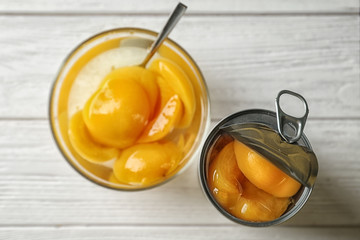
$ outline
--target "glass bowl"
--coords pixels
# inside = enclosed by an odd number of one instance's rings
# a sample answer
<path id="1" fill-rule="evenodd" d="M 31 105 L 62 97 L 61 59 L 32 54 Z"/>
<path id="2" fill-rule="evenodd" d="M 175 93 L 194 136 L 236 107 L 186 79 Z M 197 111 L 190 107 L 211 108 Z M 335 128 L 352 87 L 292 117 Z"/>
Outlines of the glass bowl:
<path id="1" fill-rule="evenodd" d="M 51 90 L 49 109 L 49 117 L 52 132 L 57 145 L 64 157 L 75 170 L 87 179 L 104 187 L 119 190 L 138 190 L 151 188 L 167 181 L 182 172 L 198 154 L 210 123 L 210 105 L 207 87 L 203 76 L 197 64 L 185 50 L 172 40 L 167 38 L 153 58 L 163 57 L 172 61 L 182 68 L 189 78 L 193 86 L 195 95 L 196 113 L 190 126 L 186 130 L 185 146 L 183 156 L 176 169 L 162 179 L 149 185 L 136 185 L 121 183 L 117 183 L 109 180 L 112 170 L 112 165 L 103 165 L 91 163 L 80 156 L 73 147 L 69 139 L 69 121 L 74 111 L 90 96 L 86 96 L 86 92 L 90 93 L 95 91 L 98 87 L 98 80 L 105 75 L 115 68 L 127 65 L 136 65 L 140 63 L 144 57 L 150 44 L 155 40 L 157 33 L 149 30 L 134 28 L 119 28 L 100 33 L 89 38 L 79 45 L 67 56 L 60 69 L 57 75 Z M 133 49 L 127 61 L 122 62 L 114 59 L 115 62 L 105 71 L 101 70 L 93 72 L 95 80 L 89 79 L 89 81 L 81 84 L 77 84 L 77 79 L 85 68 L 96 68 L 96 57 L 110 50 L 116 49 L 123 50 L 127 47 Z"/>

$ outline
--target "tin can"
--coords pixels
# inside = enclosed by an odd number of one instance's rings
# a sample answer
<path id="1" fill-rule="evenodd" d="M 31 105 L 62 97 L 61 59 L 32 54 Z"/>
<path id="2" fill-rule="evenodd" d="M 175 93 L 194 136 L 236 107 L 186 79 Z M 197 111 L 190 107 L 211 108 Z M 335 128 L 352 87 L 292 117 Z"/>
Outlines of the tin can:
<path id="1" fill-rule="evenodd" d="M 259 109 L 252 109 L 250 110 L 240 111 L 229 116 L 220 121 L 213 129 L 208 136 L 203 146 L 200 158 L 199 173 L 200 183 L 204 193 L 213 206 L 222 214 L 229 219 L 239 224 L 255 227 L 263 227 L 275 225 L 285 222 L 296 214 L 305 204 L 310 196 L 315 184 L 305 185 L 302 184 L 296 195 L 292 196 L 292 200 L 286 211 L 278 218 L 270 221 L 260 222 L 249 221 L 238 218 L 234 216 L 224 209 L 217 201 L 213 195 L 211 190 L 208 185 L 209 171 L 209 166 L 210 162 L 219 151 L 223 147 L 229 142 L 233 140 L 230 136 L 224 136 L 222 129 L 225 126 L 242 123 L 253 123 L 267 126 L 277 132 L 279 120 L 278 119 L 277 113 L 272 111 Z M 295 144 L 306 148 L 312 151 L 312 148 L 308 139 L 302 132 L 300 137 Z M 315 180 L 318 170 L 317 161 L 315 157 L 316 162 L 313 165 L 313 177 Z"/>

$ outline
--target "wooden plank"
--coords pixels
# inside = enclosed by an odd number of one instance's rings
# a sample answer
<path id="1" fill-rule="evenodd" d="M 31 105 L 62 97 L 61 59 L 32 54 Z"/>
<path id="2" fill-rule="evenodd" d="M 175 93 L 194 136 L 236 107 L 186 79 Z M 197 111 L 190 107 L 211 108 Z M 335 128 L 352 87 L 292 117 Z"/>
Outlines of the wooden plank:
<path id="1" fill-rule="evenodd" d="M 205 224 L 232 226 L 231 222 L 218 213 L 212 205 L 207 201 L 200 188 L 197 173 L 197 160 L 182 174 L 171 181 L 157 188 L 139 192 L 123 192 L 106 189 L 89 182 L 77 174 L 65 161 L 56 148 L 51 136 L 47 121 L 9 121 L 1 120 L 0 125 L 0 226 L 72 225 L 136 225 L 140 224 L 201 225 Z M 360 151 L 358 144 L 360 133 L 360 120 L 309 120 L 306 127 L 306 133 L 311 142 L 319 160 L 320 170 L 314 191 L 309 201 L 302 210 L 284 226 L 360 226 L 360 210 L 358 206 L 360 197 Z"/>
<path id="2" fill-rule="evenodd" d="M 46 240 L 50 239 L 57 240 L 55 239 L 68 240 L 73 239 L 96 240 L 101 239 L 105 240 L 116 239 L 157 239 L 184 239 L 205 240 L 217 239 L 242 240 L 240 239 L 266 240 L 270 238 L 275 240 L 284 239 L 291 239 L 295 240 L 306 239 L 321 240 L 325 239 L 330 240 L 344 239 L 353 240 L 358 239 L 360 232 L 360 228 L 348 228 L 344 227 L 332 228 L 317 228 L 277 227 L 257 229 L 245 227 L 233 226 L 192 226 L 187 226 L 117 226 L 73 227 L 60 226 L 56 227 L 9 228 L 4 228 L 0 229 L 0 238 L 5 240 L 9 239 L 16 240 L 31 239 Z"/>
<path id="3" fill-rule="evenodd" d="M 22 0 L 3 0 L 0 4 L 0 13 L 57 13 L 140 13 L 169 13 L 173 7 L 177 4 L 178 0 L 154 0 L 150 3 L 140 0 L 129 0 L 117 1 L 105 0 L 101 1 L 93 0 L 81 0 L 77 1 L 65 0 L 45 1 L 47 0 L 34 0 L 30 1 Z M 218 1 L 214 0 L 206 1 L 182 0 L 189 8 L 188 13 L 261 13 L 315 13 L 354 13 L 359 11 L 359 2 L 356 0 L 319 0 L 315 1 L 309 0 L 298 1 L 294 0 L 289 1 L 275 0 L 270 1 L 264 0 L 232 0 Z"/>
<path id="4" fill-rule="evenodd" d="M 236 111 L 249 108 L 259 108 L 274 109 L 273 101 L 277 93 L 283 89 L 289 89 L 303 94 L 310 104 L 310 118 L 347 117 L 360 118 L 359 43 L 359 16 L 316 16 L 248 17 L 224 16 L 210 17 L 188 16 L 181 20 L 171 37 L 187 49 L 200 66 L 207 81 L 212 102 L 212 117 L 218 119 Z M 50 87 L 62 60 L 77 44 L 97 32 L 117 27 L 133 26 L 160 30 L 166 16 L 130 16 L 110 17 L 94 16 L 90 18 L 84 16 L 72 17 L 49 17 L 45 16 L 17 17 L 2 16 L 0 20 L 0 100 L 0 118 L 46 118 Z"/>

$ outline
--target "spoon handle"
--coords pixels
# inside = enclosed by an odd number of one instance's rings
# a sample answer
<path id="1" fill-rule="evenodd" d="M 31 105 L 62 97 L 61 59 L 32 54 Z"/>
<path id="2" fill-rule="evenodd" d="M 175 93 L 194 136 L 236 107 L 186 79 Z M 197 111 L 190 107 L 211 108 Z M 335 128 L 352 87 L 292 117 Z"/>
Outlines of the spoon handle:
<path id="1" fill-rule="evenodd" d="M 161 31 L 158 35 L 156 40 L 153 43 L 151 47 L 149 52 L 140 66 L 141 66 L 145 67 L 148 62 L 159 48 L 163 42 L 167 37 L 173 29 L 177 23 L 184 14 L 187 8 L 187 6 L 179 2 L 178 4 L 171 14 L 167 22 Z"/>

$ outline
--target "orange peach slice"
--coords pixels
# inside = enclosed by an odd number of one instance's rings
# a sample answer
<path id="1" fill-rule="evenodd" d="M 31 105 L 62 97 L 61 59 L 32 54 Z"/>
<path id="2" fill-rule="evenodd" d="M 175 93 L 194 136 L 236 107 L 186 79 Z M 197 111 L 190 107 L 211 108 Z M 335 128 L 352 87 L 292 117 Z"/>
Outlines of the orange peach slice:
<path id="1" fill-rule="evenodd" d="M 173 91 L 169 85 L 162 77 L 158 78 L 158 83 L 160 90 L 160 110 L 157 114 L 155 118 L 148 124 L 138 140 L 139 143 L 145 143 L 157 141 L 165 137 L 172 131 L 179 121 L 182 115 L 183 110 L 182 103 L 178 95 Z"/>
<path id="2" fill-rule="evenodd" d="M 119 156 L 119 151 L 115 148 L 103 146 L 93 141 L 92 140 L 83 120 L 81 110 L 73 115 L 70 121 L 69 126 L 69 139 L 72 145 L 76 151 L 81 157 L 90 162 L 100 164 L 98 163 L 103 163 L 109 161 L 114 160 Z"/>
<path id="3" fill-rule="evenodd" d="M 168 173 L 179 160 L 179 156 L 174 149 L 176 149 L 176 145 L 170 142 L 165 144 L 154 143 L 140 144 L 132 146 L 124 150 L 120 156 L 115 162 L 114 167 L 114 172 L 115 176 L 118 181 L 134 185 L 150 185 L 164 179 Z"/>
<path id="4" fill-rule="evenodd" d="M 258 188 L 246 179 L 242 184 L 243 190 L 241 197 L 239 197 L 234 208 L 229 209 L 232 214 L 237 217 L 244 220 L 251 221 L 261 222 L 266 221 L 270 221 L 276 219 L 282 215 L 286 210 L 290 202 L 289 198 L 278 198 L 273 196 Z"/>
<path id="5" fill-rule="evenodd" d="M 185 143 L 185 139 L 183 134 L 180 134 L 178 138 L 177 142 L 176 146 L 177 144 L 178 149 L 184 149 Z"/>
<path id="6" fill-rule="evenodd" d="M 83 110 L 83 119 L 90 133 L 94 140 L 104 145 L 119 148 L 125 148 L 134 144 L 149 121 L 150 109 L 149 99 L 147 94 L 141 84 L 134 80 L 128 79 L 112 79 L 103 84 L 102 88 L 97 91 L 86 103 Z"/>
<path id="7" fill-rule="evenodd" d="M 162 144 L 164 145 L 165 150 L 170 157 L 170 167 L 167 172 L 166 175 L 170 175 L 174 173 L 178 167 L 180 163 L 183 156 L 182 148 L 178 145 L 182 143 L 178 142 L 176 144 L 173 142 L 169 141 Z"/>
<path id="8" fill-rule="evenodd" d="M 109 175 L 108 180 L 109 182 L 117 184 L 124 184 L 121 182 L 116 178 L 114 173 L 113 172 Z"/>
<path id="9" fill-rule="evenodd" d="M 217 189 L 218 188 L 213 188 L 212 194 L 218 203 L 229 212 L 230 212 L 230 209 L 233 209 L 240 195 L 239 193 L 231 193 Z"/>
<path id="10" fill-rule="evenodd" d="M 208 178 L 208 182 L 210 186 L 212 186 L 220 191 L 228 193 L 239 194 L 242 192 L 241 182 L 244 178 L 244 176 L 239 169 L 237 165 L 234 150 L 234 142 L 232 141 L 225 146 L 211 163 L 209 167 Z M 216 195 L 216 191 L 213 193 Z"/>
<path id="11" fill-rule="evenodd" d="M 273 195 L 277 197 L 290 197 L 294 195 L 300 188 L 301 184 L 283 172 L 266 159 L 261 155 L 244 144 L 236 140 L 235 139 L 234 148 L 237 162 L 238 166 L 243 173 L 246 177 L 252 183 L 257 187 L 263 190 L 268 193 Z"/>
<path id="12" fill-rule="evenodd" d="M 191 123 L 193 119 L 196 107 L 195 96 L 194 90 L 190 80 L 183 70 L 175 64 L 169 60 L 165 59 L 156 59 L 150 64 L 149 69 L 159 74 L 171 87 L 179 96 L 184 106 L 184 112 L 183 116 L 178 125 L 178 127 L 184 128 L 188 127 Z"/>
<path id="13" fill-rule="evenodd" d="M 153 72 L 138 66 L 131 66 L 129 67 L 124 67 L 116 69 L 109 73 L 104 79 L 100 87 L 101 89 L 108 81 L 121 81 L 122 79 L 126 79 L 136 81 L 142 86 L 147 93 L 150 105 L 150 120 L 155 113 L 155 109 L 157 104 L 159 92 L 156 80 L 157 76 Z"/>

